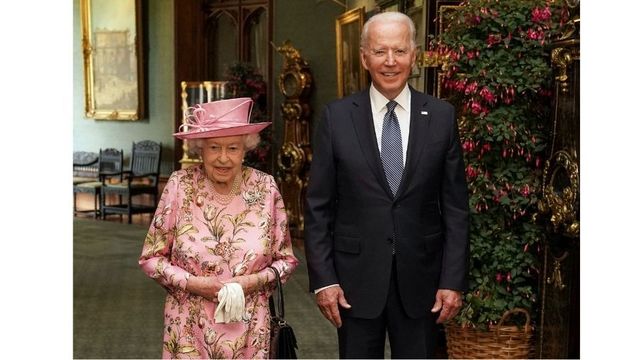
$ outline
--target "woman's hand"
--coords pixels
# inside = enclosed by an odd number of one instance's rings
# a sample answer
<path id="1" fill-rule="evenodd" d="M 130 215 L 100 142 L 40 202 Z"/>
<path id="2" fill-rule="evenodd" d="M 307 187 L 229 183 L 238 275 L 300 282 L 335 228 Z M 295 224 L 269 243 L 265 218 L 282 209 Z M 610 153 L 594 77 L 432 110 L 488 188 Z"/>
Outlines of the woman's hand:
<path id="1" fill-rule="evenodd" d="M 222 283 L 238 283 L 242 288 L 245 296 L 246 296 L 254 292 L 261 291 L 264 287 L 266 283 L 270 281 L 273 276 L 270 271 L 265 271 L 265 272 L 247 275 L 237 276 L 224 281 Z"/>
<path id="2" fill-rule="evenodd" d="M 208 300 L 216 302 L 218 301 L 218 294 L 223 285 L 216 277 L 194 276 L 193 275 L 189 277 L 186 288 L 189 292 L 203 297 Z"/>

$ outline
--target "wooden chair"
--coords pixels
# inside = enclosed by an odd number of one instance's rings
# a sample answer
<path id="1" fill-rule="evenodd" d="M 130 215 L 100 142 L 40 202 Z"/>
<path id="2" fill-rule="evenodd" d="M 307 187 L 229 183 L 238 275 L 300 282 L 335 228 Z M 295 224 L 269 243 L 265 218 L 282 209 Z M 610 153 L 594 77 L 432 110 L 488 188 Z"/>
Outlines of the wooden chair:
<path id="1" fill-rule="evenodd" d="M 95 162 L 96 167 L 95 176 L 89 181 L 79 181 L 76 183 L 74 178 L 74 188 L 73 186 L 74 200 L 74 214 L 86 212 L 93 212 L 96 219 L 100 214 L 101 202 L 101 193 L 102 183 L 105 181 L 111 182 L 111 178 L 119 176 L 119 181 L 121 181 L 121 172 L 123 168 L 123 150 L 119 150 L 112 148 L 101 150 Z M 89 193 L 93 195 L 94 201 L 94 208 L 91 210 L 77 210 L 77 200 L 76 202 L 77 193 Z"/>
<path id="2" fill-rule="evenodd" d="M 114 184 L 106 182 L 102 182 L 101 196 L 101 216 L 103 219 L 110 214 L 128 215 L 128 223 L 131 223 L 133 214 L 144 213 L 154 213 L 158 204 L 158 199 L 159 195 L 158 190 L 160 171 L 161 154 L 162 144 L 149 140 L 145 140 L 137 143 L 133 143 L 130 170 L 121 172 L 122 182 Z M 134 202 L 133 197 L 139 195 L 148 194 L 152 196 L 153 202 L 151 206 L 140 202 Z M 118 195 L 119 203 L 111 204 L 106 203 L 113 197 L 109 195 Z M 125 197 L 126 203 L 122 202 Z"/>
<path id="3" fill-rule="evenodd" d="M 77 151 L 73 151 L 73 185 L 85 182 L 90 182 L 98 180 L 98 173 L 99 169 L 98 166 L 99 156 L 96 152 Z"/>

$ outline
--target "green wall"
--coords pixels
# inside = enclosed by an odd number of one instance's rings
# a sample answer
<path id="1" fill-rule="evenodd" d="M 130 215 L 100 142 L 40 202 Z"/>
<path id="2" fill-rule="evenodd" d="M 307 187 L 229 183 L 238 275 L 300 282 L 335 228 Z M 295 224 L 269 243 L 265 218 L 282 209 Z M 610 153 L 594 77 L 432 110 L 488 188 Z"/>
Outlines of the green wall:
<path id="1" fill-rule="evenodd" d="M 345 3 L 347 3 L 347 7 L 349 10 L 355 8 L 364 6 L 365 8 L 365 12 L 367 13 L 372 10 L 376 7 L 376 1 L 374 0 L 349 0 Z"/>
<path id="2" fill-rule="evenodd" d="M 161 173 L 168 176 L 173 170 L 174 141 L 171 135 L 173 131 L 174 101 L 172 90 L 174 82 L 174 55 L 173 0 L 157 0 L 145 1 L 148 23 L 146 37 L 148 51 L 145 55 L 148 66 L 147 78 L 148 84 L 148 106 L 146 118 L 138 121 L 113 121 L 89 119 L 84 116 L 83 60 L 81 42 L 80 0 L 73 0 L 73 106 L 73 150 L 93 151 L 98 152 L 100 148 L 114 147 L 123 150 L 128 164 L 131 153 L 132 141 L 151 140 L 162 142 L 163 146 Z"/>
<path id="3" fill-rule="evenodd" d="M 291 44 L 299 50 L 304 59 L 308 62 L 313 78 L 313 90 L 310 100 L 310 104 L 313 111 L 312 120 L 312 129 L 316 125 L 323 107 L 329 102 L 337 98 L 337 83 L 335 39 L 335 26 L 336 18 L 346 10 L 332 1 L 325 1 L 318 3 L 313 0 L 276 0 L 274 4 L 274 18 L 273 41 L 278 47 L 286 40 L 290 40 Z M 281 71 L 284 57 L 274 51 L 273 60 L 273 100 L 273 113 L 275 132 L 278 138 L 278 146 L 280 146 L 283 129 L 283 124 L 280 106 L 284 99 L 277 85 L 277 78 Z"/>

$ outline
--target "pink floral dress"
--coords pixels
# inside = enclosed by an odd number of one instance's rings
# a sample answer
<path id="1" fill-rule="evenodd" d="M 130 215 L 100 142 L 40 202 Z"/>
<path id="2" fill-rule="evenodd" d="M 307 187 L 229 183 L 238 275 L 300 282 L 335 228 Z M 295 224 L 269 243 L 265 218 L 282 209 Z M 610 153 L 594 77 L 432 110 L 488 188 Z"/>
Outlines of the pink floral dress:
<path id="1" fill-rule="evenodd" d="M 219 323 L 214 322 L 215 303 L 185 290 L 188 274 L 199 276 L 216 276 L 222 281 L 236 276 L 267 272 L 267 266 L 276 267 L 284 283 L 299 262 L 293 254 L 283 201 L 273 177 L 263 172 L 243 166 L 239 194 L 233 198 L 229 204 L 223 205 L 213 199 L 214 193 L 212 185 L 203 173 L 201 165 L 173 172 L 167 183 L 145 240 L 139 262 L 143 271 L 162 285 L 167 291 L 164 314 L 163 358 L 268 358 L 269 338 L 269 319 L 268 298 L 273 289 L 273 284 L 269 284 L 261 290 L 245 296 L 245 316 L 243 322 Z"/>

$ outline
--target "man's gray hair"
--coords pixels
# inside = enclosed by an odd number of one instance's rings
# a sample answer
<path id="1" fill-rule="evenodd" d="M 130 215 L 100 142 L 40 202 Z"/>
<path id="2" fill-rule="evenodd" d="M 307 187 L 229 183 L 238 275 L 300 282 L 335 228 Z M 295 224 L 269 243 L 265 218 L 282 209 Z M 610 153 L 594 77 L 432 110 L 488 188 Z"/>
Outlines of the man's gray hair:
<path id="1" fill-rule="evenodd" d="M 373 16 L 365 22 L 362 30 L 360 42 L 360 47 L 365 49 L 368 44 L 368 32 L 371 24 L 377 22 L 400 22 L 408 26 L 410 36 L 411 44 L 412 49 L 416 49 L 416 29 L 414 24 L 410 17 L 400 12 L 383 12 Z"/>

